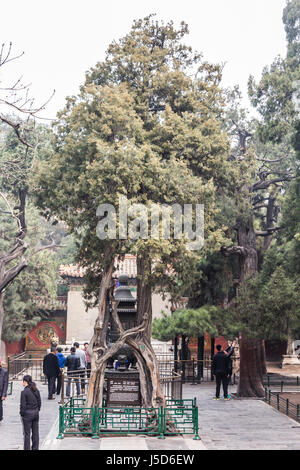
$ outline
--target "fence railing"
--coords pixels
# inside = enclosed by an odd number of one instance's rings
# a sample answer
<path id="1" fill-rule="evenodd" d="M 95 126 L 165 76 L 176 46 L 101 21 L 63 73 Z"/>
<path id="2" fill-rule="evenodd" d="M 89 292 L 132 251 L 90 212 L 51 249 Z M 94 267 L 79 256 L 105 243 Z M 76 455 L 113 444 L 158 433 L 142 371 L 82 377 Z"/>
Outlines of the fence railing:
<path id="1" fill-rule="evenodd" d="M 167 435 L 194 435 L 194 440 L 199 440 L 198 427 L 198 408 L 196 405 L 196 399 L 192 400 L 166 400 L 166 407 L 154 408 L 132 407 L 114 408 L 103 406 L 100 408 L 89 408 L 85 406 L 85 399 L 81 398 L 70 398 L 65 405 L 60 407 L 59 412 L 59 434 L 56 438 L 61 439 L 67 435 L 88 435 L 94 438 L 98 438 L 101 434 L 112 433 L 120 435 L 129 434 L 143 434 L 163 438 Z"/>
<path id="2" fill-rule="evenodd" d="M 90 370 L 80 371 L 78 375 L 76 372 L 68 373 L 64 371 L 62 374 L 60 379 L 61 383 L 60 395 L 61 397 L 61 403 L 63 404 L 71 397 L 84 396 L 88 389 L 90 378 Z M 174 373 L 170 376 L 165 376 L 161 378 L 161 383 L 162 391 L 166 399 L 172 400 L 173 399 L 182 399 L 182 384 L 181 375 Z M 107 387 L 105 379 L 104 384 L 104 398 L 106 395 Z"/>
<path id="3" fill-rule="evenodd" d="M 280 392 L 273 392 L 265 388 L 265 401 L 274 408 L 292 418 L 298 422 L 300 422 L 300 404 L 294 404 L 288 399 L 280 396 Z"/>
<path id="4" fill-rule="evenodd" d="M 17 356 L 9 357 L 8 360 L 8 372 L 10 380 L 22 380 L 22 378 L 25 373 L 31 375 L 33 381 L 44 381 L 45 379 L 43 372 L 43 358 L 39 358 L 31 357 L 25 354 Z"/>
<path id="5" fill-rule="evenodd" d="M 161 377 L 161 381 L 162 391 L 166 399 L 182 399 L 182 380 L 181 375 L 175 372 L 173 372 L 171 376 L 167 377 Z"/>
<path id="6" fill-rule="evenodd" d="M 33 381 L 46 383 L 47 380 L 43 372 L 43 358 L 32 357 L 26 353 L 20 355 L 11 357 L 8 358 L 8 368 L 9 380 L 14 381 L 21 380 L 25 374 L 31 375 Z M 71 375 L 64 371 L 61 377 L 61 399 L 63 404 L 67 394 L 67 387 L 69 381 L 69 389 L 68 391 L 70 396 L 78 396 L 78 384 L 80 389 L 80 394 L 82 394 L 82 389 L 87 389 L 89 382 L 90 370 L 81 370 L 77 373 L 73 372 Z M 171 399 L 182 399 L 182 378 L 180 373 L 177 373 L 169 367 L 162 370 L 160 368 L 161 376 L 161 382 L 162 390 L 166 398 Z"/>
<path id="7" fill-rule="evenodd" d="M 274 390 L 274 388 L 278 388 L 282 393 L 284 389 L 285 389 L 297 387 L 300 387 L 300 378 L 299 376 L 293 377 L 284 377 L 283 379 L 278 375 L 272 376 L 274 375 L 267 375 L 264 379 L 263 383 L 268 389 L 271 388 Z"/>
<path id="8" fill-rule="evenodd" d="M 215 380 L 214 376 L 212 373 L 212 361 L 210 358 L 206 358 L 203 360 L 198 360 L 194 359 L 186 360 L 158 360 L 160 375 L 162 377 L 171 375 L 173 371 L 181 376 L 182 383 L 186 383 L 199 384 L 202 382 L 210 382 Z M 236 374 L 233 374 L 232 379 L 233 383 L 236 383 Z"/>
<path id="9" fill-rule="evenodd" d="M 206 382 L 215 381 L 211 371 L 211 367 L 212 361 L 208 357 L 203 360 L 197 360 L 193 359 L 189 360 L 158 360 L 160 376 L 162 381 L 166 378 L 172 377 L 176 374 L 181 377 L 182 383 L 188 383 L 199 384 L 202 382 Z M 17 356 L 9 357 L 8 360 L 8 371 L 10 379 L 15 380 L 21 380 L 24 373 L 29 373 L 34 381 L 44 381 L 43 366 L 43 357 L 35 357 L 28 353 L 24 353 Z M 236 379 L 234 376 L 234 383 Z"/>

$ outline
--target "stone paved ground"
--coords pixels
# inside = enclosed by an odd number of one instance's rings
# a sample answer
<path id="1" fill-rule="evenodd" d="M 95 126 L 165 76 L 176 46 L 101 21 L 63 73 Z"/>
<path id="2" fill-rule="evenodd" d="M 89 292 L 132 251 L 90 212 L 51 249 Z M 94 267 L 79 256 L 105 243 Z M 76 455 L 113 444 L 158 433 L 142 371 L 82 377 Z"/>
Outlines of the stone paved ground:
<path id="1" fill-rule="evenodd" d="M 226 402 L 224 400 L 214 401 L 214 386 L 210 384 L 203 384 L 195 386 L 184 385 L 184 398 L 190 398 L 197 397 L 199 409 L 199 431 L 202 441 L 195 441 L 191 438 L 171 437 L 161 441 L 155 437 L 132 436 L 128 437 L 105 437 L 101 439 L 94 440 L 90 438 L 67 437 L 62 440 L 57 440 L 58 428 L 58 401 L 47 401 L 47 386 L 40 385 L 43 404 L 40 416 L 40 427 L 41 449 L 46 450 L 176 450 L 228 450 L 243 449 L 256 450 L 260 449 L 289 450 L 300 450 L 300 425 L 260 400 L 236 399 Z M 0 425 L 0 450 L 9 449 L 22 449 L 22 428 L 19 416 L 19 398 L 22 384 L 14 384 L 14 393 L 5 401 L 4 420 Z M 235 387 L 231 387 L 232 392 Z"/>
<path id="2" fill-rule="evenodd" d="M 211 385 L 204 385 L 194 387 L 188 386 L 185 390 L 185 398 L 197 396 L 199 411 L 199 434 L 205 447 L 209 450 L 300 450 L 300 425 L 295 421 L 279 412 L 260 400 L 234 399 L 227 401 L 222 400 L 218 401 L 213 401 L 214 389 Z M 231 391 L 234 391 L 234 387 L 231 387 Z"/>
<path id="3" fill-rule="evenodd" d="M 23 432 L 22 425 L 19 413 L 20 394 L 23 387 L 21 382 L 14 382 L 13 387 L 13 394 L 7 397 L 4 403 L 4 418 L 0 425 L 0 450 L 17 450 L 23 448 Z M 48 393 L 47 392 L 47 386 L 40 383 L 37 384 L 40 391 L 42 400 L 42 406 L 40 414 L 39 431 L 40 429 L 40 442 L 42 442 L 47 436 L 58 415 L 58 409 L 59 407 L 57 399 L 52 401 L 47 400 Z"/>

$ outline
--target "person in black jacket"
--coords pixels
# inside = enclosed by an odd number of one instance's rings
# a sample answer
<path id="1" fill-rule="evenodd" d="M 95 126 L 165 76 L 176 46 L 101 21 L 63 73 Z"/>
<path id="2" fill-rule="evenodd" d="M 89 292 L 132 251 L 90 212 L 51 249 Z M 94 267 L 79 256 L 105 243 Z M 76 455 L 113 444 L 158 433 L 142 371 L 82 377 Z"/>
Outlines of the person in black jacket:
<path id="1" fill-rule="evenodd" d="M 55 347 L 51 347 L 51 352 L 44 357 L 43 364 L 43 372 L 45 376 L 46 374 L 48 381 L 48 399 L 54 399 L 55 391 L 55 382 L 61 371 L 60 370 L 58 358 L 57 359 L 56 352 L 57 352 Z"/>
<path id="2" fill-rule="evenodd" d="M 8 383 L 8 374 L 7 370 L 2 367 L 2 361 L 0 357 L 0 423 L 3 419 L 3 402 L 5 399 L 7 395 Z"/>
<path id="3" fill-rule="evenodd" d="M 228 400 L 228 386 L 230 375 L 230 358 L 234 350 L 233 346 L 228 353 L 223 351 L 221 345 L 217 345 L 216 348 L 218 352 L 214 355 L 212 363 L 212 372 L 216 378 L 216 395 L 215 399 L 218 400 L 220 399 L 220 388 L 222 382 L 223 391 L 225 400 Z"/>
<path id="4" fill-rule="evenodd" d="M 24 443 L 24 450 L 39 450 L 39 412 L 41 408 L 41 399 L 40 394 L 37 388 L 30 375 L 25 375 L 23 378 L 23 383 L 24 389 L 21 393 L 20 408 L 20 413 L 23 425 Z M 30 445 L 30 439 L 32 433 L 32 448 Z"/>
<path id="5" fill-rule="evenodd" d="M 76 384 L 77 396 L 81 395 L 80 394 L 80 385 L 79 381 L 80 365 L 80 360 L 79 356 L 76 355 L 76 349 L 75 347 L 71 347 L 71 354 L 66 358 L 65 367 L 67 367 L 68 383 L 67 381 L 66 396 L 69 397 L 70 395 L 70 390 L 72 378 L 74 378 L 75 384 Z"/>

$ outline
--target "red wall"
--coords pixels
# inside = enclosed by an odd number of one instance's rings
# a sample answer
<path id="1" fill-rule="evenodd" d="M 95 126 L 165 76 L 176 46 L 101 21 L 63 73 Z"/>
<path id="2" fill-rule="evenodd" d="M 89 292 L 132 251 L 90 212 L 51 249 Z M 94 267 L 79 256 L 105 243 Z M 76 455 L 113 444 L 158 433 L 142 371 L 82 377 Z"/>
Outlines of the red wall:
<path id="1" fill-rule="evenodd" d="M 6 350 L 6 355 L 9 356 L 10 356 L 24 352 L 25 348 L 25 339 L 22 339 L 16 342 L 10 343 L 5 342 Z"/>
<path id="2" fill-rule="evenodd" d="M 228 347 L 228 343 L 227 340 L 223 337 L 216 337 L 215 340 L 215 354 L 217 353 L 216 346 L 220 344 L 222 347 L 222 349 L 226 349 Z"/>

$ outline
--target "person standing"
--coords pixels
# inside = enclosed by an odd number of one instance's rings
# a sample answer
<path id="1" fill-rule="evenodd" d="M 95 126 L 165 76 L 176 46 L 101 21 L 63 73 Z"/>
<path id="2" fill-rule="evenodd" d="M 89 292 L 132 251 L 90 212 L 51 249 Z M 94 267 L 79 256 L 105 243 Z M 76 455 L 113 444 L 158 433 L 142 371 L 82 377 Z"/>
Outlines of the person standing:
<path id="1" fill-rule="evenodd" d="M 76 356 L 79 357 L 80 361 L 80 372 L 78 373 L 81 378 L 81 391 L 84 395 L 85 391 L 85 372 L 87 368 L 87 361 L 85 352 L 81 349 L 79 347 L 79 343 L 75 341 L 73 346 L 76 348 Z"/>
<path id="2" fill-rule="evenodd" d="M 216 394 L 215 399 L 218 400 L 220 399 L 220 394 L 221 382 L 223 387 L 224 399 L 229 401 L 228 394 L 228 390 L 229 368 L 229 355 L 224 352 L 221 345 L 217 345 L 216 348 L 218 352 L 214 355 L 212 363 L 212 372 L 214 376 L 215 374 L 216 380 Z"/>
<path id="3" fill-rule="evenodd" d="M 76 349 L 75 347 L 71 347 L 71 353 L 66 359 L 65 365 L 67 368 L 67 374 L 68 378 L 66 392 L 66 396 L 70 398 L 70 390 L 72 378 L 74 378 L 75 384 L 76 384 L 77 396 L 81 395 L 80 394 L 79 374 L 80 366 L 80 360 L 78 356 L 76 354 Z"/>
<path id="4" fill-rule="evenodd" d="M 43 372 L 46 376 L 48 380 L 48 399 L 54 399 L 55 391 L 55 384 L 56 380 L 60 373 L 60 369 L 58 359 L 56 355 L 56 348 L 52 346 L 51 351 L 51 352 L 44 357 L 43 364 Z"/>
<path id="5" fill-rule="evenodd" d="M 89 343 L 85 342 L 87 343 L 84 343 L 84 351 L 86 356 L 87 364 L 87 376 L 88 380 L 90 378 L 91 368 L 91 360 L 90 356 L 88 352 L 88 347 Z"/>
<path id="6" fill-rule="evenodd" d="M 59 364 L 60 372 L 57 378 L 56 393 L 57 395 L 61 395 L 60 394 L 62 383 L 62 375 L 65 364 L 66 359 L 64 355 L 63 353 L 62 355 L 62 348 L 58 347 L 57 350 L 56 356 L 57 356 Z"/>
<path id="7" fill-rule="evenodd" d="M 39 450 L 39 412 L 41 408 L 41 399 L 40 394 L 37 388 L 30 375 L 25 375 L 23 378 L 23 383 L 24 389 L 21 393 L 20 406 L 20 413 L 23 425 L 24 445 L 24 450 Z M 32 439 L 32 446 L 30 446 L 30 436 Z"/>
<path id="8" fill-rule="evenodd" d="M 8 374 L 7 370 L 2 367 L 2 361 L 0 357 L 0 423 L 3 419 L 3 401 L 6 399 L 8 386 Z"/>
<path id="9" fill-rule="evenodd" d="M 233 371 L 232 355 L 234 354 L 234 350 L 235 344 L 234 342 L 226 348 L 225 353 L 227 354 L 228 368 L 228 386 L 231 382 L 231 379 Z M 227 398 L 231 398 L 229 394 Z"/>

